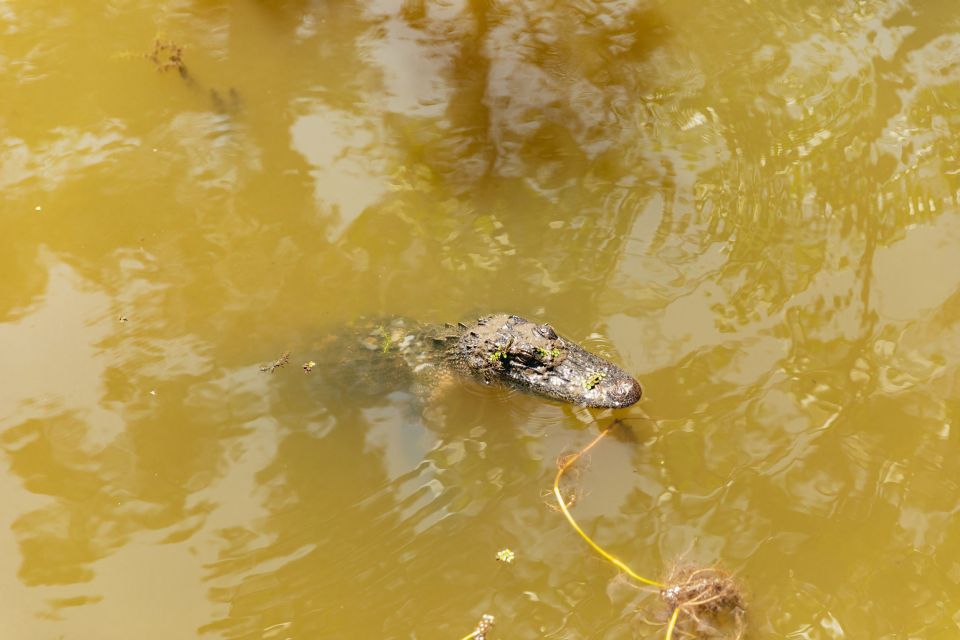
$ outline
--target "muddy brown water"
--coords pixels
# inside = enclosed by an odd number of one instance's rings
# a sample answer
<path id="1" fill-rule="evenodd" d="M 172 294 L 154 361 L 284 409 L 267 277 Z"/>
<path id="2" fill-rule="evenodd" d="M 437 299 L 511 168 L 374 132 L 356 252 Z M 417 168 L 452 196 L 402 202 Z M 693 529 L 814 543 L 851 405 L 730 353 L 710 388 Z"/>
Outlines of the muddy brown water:
<path id="1" fill-rule="evenodd" d="M 602 441 L 579 472 L 575 516 L 597 541 L 645 576 L 662 577 L 677 563 L 717 564 L 734 574 L 747 591 L 747 638 L 955 638 L 960 632 L 960 469 L 957 431 L 960 352 L 960 8 L 953 2 L 743 0 L 596 2 L 142 0 L 81 2 L 0 1 L 0 275 L 0 600 L 5 638 L 90 640 L 191 638 L 463 638 L 486 612 L 497 617 L 493 638 L 652 638 L 665 630 L 641 622 L 655 601 L 586 547 L 548 500 L 557 457 L 587 443 L 611 418 L 624 418 L 630 433 Z M 401 392 L 330 401 L 301 369 L 315 344 L 357 316 L 398 315 L 451 322 L 491 310 L 550 320 L 560 332 L 608 355 L 644 382 L 642 403 L 618 413 L 585 411 L 494 388 L 451 387 L 423 406 Z M 288 351 L 290 363 L 270 374 L 258 369 Z M 509 566 L 494 558 L 505 547 L 517 554 Z"/>

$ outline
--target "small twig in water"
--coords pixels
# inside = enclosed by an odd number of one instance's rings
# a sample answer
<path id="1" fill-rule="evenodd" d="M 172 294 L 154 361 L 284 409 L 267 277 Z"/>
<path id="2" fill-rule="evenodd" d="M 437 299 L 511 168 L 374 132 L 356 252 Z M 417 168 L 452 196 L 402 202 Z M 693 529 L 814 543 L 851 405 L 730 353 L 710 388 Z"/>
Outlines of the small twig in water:
<path id="1" fill-rule="evenodd" d="M 290 352 L 286 350 L 279 358 L 268 365 L 259 366 L 260 371 L 265 372 L 273 373 L 277 369 L 287 364 L 289 360 Z"/>
<path id="2" fill-rule="evenodd" d="M 488 635 L 495 623 L 495 619 L 493 615 L 488 614 L 484 614 L 473 632 L 461 639 L 464 640 L 488 640 Z"/>

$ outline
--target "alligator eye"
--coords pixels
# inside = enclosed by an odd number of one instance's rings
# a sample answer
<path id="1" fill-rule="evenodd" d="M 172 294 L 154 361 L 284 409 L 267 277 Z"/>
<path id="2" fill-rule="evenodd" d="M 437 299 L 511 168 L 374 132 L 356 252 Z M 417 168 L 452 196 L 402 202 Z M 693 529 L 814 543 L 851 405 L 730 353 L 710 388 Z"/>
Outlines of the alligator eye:
<path id="1" fill-rule="evenodd" d="M 548 324 L 544 324 L 537 327 L 537 332 L 542 336 L 548 339 L 554 340 L 558 338 L 558 336 L 552 327 Z"/>

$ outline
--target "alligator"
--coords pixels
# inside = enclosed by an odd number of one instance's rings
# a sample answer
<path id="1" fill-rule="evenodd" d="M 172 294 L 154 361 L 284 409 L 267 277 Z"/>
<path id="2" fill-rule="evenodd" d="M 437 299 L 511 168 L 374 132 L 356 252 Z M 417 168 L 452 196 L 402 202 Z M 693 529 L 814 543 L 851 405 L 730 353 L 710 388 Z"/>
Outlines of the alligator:
<path id="1" fill-rule="evenodd" d="M 445 324 L 421 324 L 402 317 L 363 325 L 356 323 L 342 335 L 329 337 L 316 358 L 321 363 L 339 362 L 346 364 L 333 377 L 337 387 L 352 395 L 362 390 L 369 392 L 412 383 L 414 387 L 429 388 L 451 373 L 487 384 L 500 384 L 552 399 L 592 408 L 619 408 L 631 405 L 640 399 L 642 391 L 638 382 L 619 367 L 558 334 L 549 324 L 539 324 L 514 315 L 499 314 L 485 316 L 469 323 Z M 368 367 L 358 360 L 374 360 L 374 367 Z"/>

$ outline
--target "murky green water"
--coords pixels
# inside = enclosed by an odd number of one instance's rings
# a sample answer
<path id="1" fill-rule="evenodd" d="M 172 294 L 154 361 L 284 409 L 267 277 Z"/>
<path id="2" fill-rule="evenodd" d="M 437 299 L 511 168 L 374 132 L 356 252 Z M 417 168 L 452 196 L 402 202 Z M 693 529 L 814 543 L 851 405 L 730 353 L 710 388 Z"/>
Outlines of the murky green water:
<path id="1" fill-rule="evenodd" d="M 0 598 L 5 637 L 20 639 L 319 638 L 463 638 L 486 612 L 498 618 L 494 638 L 651 638 L 666 630 L 642 623 L 657 602 L 589 550 L 548 502 L 557 457 L 585 444 L 611 417 L 489 387 L 451 388 L 423 406 L 404 393 L 330 403 L 300 367 L 319 340 L 357 316 L 400 315 L 441 322 L 502 310 L 550 321 L 563 333 L 611 356 L 645 383 L 644 401 L 619 413 L 631 434 L 603 441 L 580 471 L 575 515 L 593 537 L 641 573 L 661 577 L 677 562 L 718 564 L 735 573 L 748 594 L 747 638 L 956 638 L 960 630 L 960 464 L 957 460 L 960 380 L 960 7 L 951 2 L 714 0 L 660 2 L 215 0 L 65 2 L 0 0 L 0 215 L 3 221 L 0 302 Z M 258 369 L 287 350 L 291 363 L 271 375 Z M 510 566 L 493 559 L 506 546 L 518 556 Z"/>

